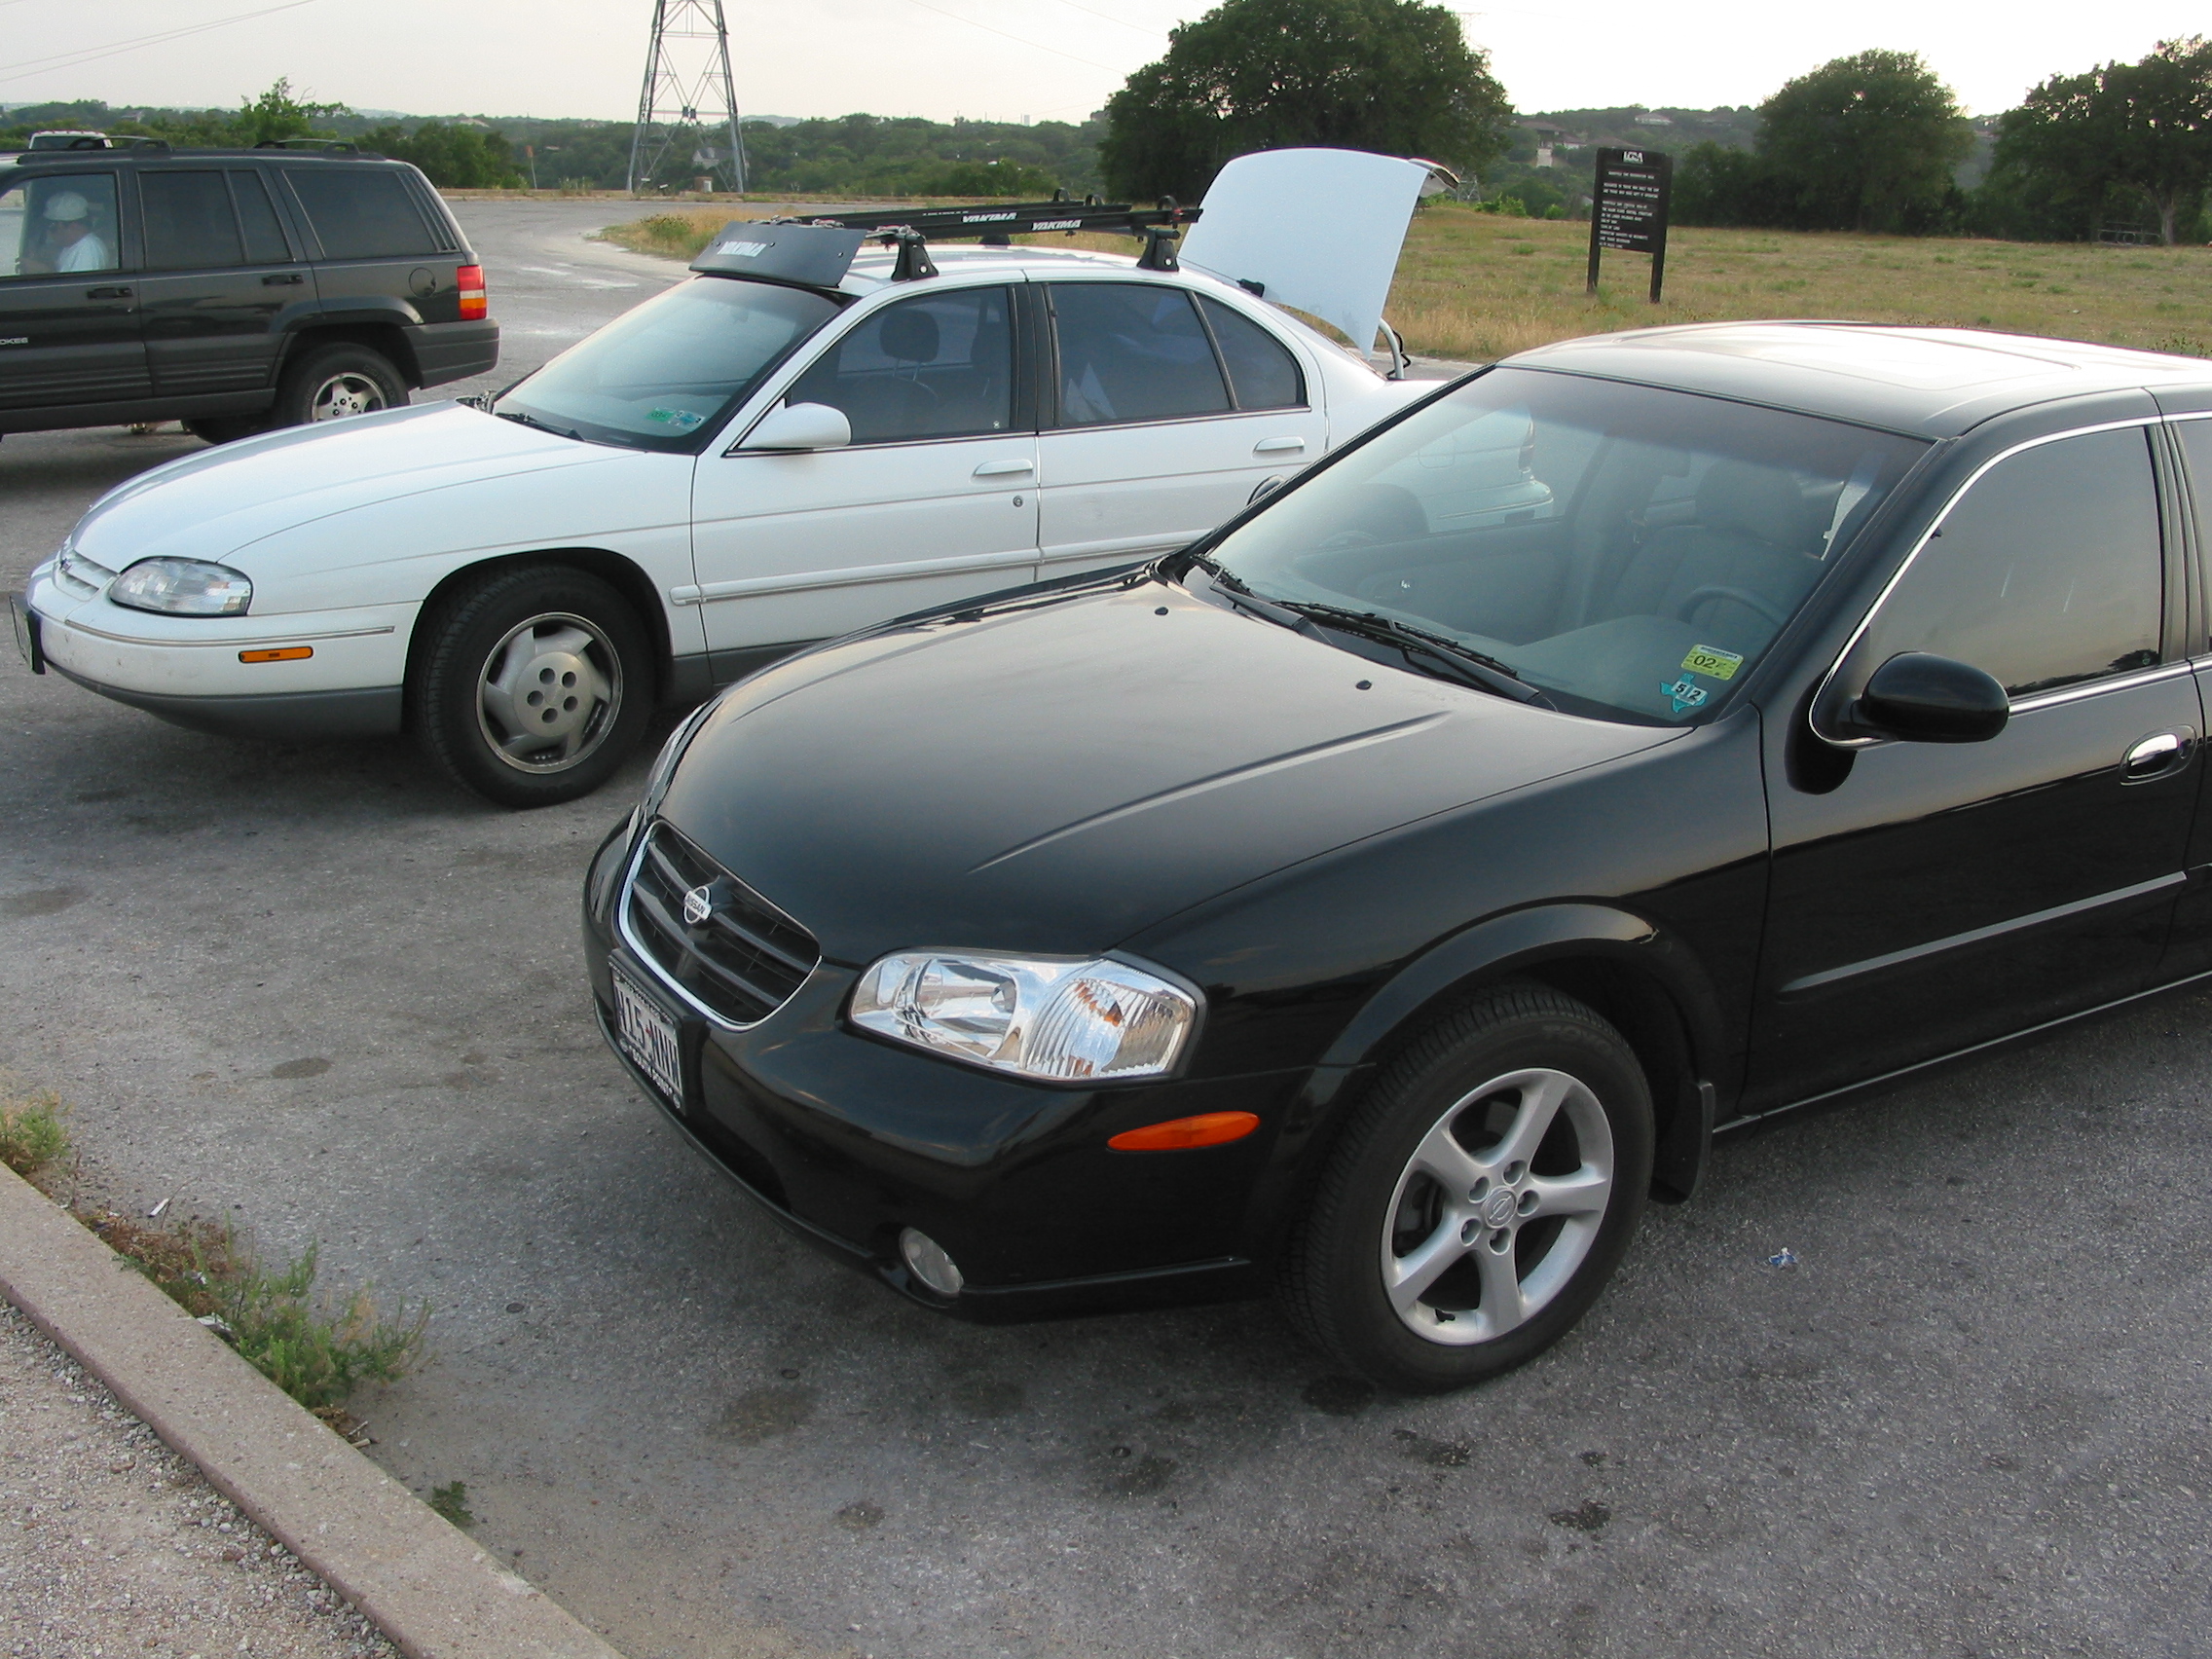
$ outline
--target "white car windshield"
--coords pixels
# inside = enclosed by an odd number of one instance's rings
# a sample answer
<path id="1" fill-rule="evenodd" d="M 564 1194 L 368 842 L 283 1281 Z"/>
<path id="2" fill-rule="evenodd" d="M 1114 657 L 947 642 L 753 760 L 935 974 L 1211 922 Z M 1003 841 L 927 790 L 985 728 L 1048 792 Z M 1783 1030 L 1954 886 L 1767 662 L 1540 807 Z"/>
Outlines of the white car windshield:
<path id="1" fill-rule="evenodd" d="M 840 310 L 838 302 L 804 288 L 704 276 L 684 282 L 639 306 L 558 356 L 498 398 L 492 413 L 589 441 L 658 450 L 690 450 L 784 358 Z"/>
<path id="2" fill-rule="evenodd" d="M 1206 552 L 1232 583 L 1317 622 L 1350 649 L 1586 715 L 1672 725 L 1714 714 L 1801 606 L 1848 541 L 1928 446 L 1893 433 L 1710 397 L 1551 372 L 1503 368 L 1477 378 L 1321 468 Z"/>

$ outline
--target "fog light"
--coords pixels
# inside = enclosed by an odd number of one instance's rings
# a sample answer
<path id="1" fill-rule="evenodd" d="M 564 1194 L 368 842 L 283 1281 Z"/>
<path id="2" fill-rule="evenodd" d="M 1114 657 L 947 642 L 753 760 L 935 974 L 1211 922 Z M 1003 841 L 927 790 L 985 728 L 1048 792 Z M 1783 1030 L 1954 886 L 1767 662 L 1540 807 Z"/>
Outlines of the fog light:
<path id="1" fill-rule="evenodd" d="M 902 1231 L 899 1241 L 901 1253 L 907 1267 L 924 1285 L 940 1295 L 948 1298 L 957 1297 L 965 1280 L 960 1271 L 942 1247 L 919 1231 L 909 1227 Z"/>

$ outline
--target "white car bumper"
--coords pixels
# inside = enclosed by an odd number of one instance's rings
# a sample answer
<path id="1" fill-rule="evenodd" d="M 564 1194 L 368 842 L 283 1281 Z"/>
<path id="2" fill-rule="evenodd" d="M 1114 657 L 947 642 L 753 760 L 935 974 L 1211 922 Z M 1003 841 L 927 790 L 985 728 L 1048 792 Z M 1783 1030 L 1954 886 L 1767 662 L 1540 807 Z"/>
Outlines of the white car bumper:
<path id="1" fill-rule="evenodd" d="M 419 607 L 411 604 L 354 608 L 335 611 L 233 617 L 164 616 L 124 608 L 55 571 L 50 563 L 33 571 L 24 598 L 36 623 L 43 659 L 56 671 L 95 691 L 188 726 L 226 734 L 292 739 L 370 735 L 399 731 L 407 641 Z"/>

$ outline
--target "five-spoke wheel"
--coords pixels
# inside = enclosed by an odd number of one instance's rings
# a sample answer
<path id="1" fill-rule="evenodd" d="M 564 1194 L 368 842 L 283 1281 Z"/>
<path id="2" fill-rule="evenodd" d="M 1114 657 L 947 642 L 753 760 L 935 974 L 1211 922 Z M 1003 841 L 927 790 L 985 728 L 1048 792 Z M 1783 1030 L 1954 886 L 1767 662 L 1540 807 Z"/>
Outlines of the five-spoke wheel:
<path id="1" fill-rule="evenodd" d="M 1495 986 L 1419 1035 L 1386 1068 L 1345 1128 L 1283 1264 L 1283 1301 L 1296 1323 L 1338 1361 L 1386 1386 L 1419 1391 L 1461 1386 L 1524 1362 L 1563 1335 L 1586 1310 L 1617 1265 L 1641 1214 L 1650 1174 L 1654 1131 L 1648 1087 L 1635 1053 L 1613 1028 L 1583 1003 L 1537 984 Z"/>

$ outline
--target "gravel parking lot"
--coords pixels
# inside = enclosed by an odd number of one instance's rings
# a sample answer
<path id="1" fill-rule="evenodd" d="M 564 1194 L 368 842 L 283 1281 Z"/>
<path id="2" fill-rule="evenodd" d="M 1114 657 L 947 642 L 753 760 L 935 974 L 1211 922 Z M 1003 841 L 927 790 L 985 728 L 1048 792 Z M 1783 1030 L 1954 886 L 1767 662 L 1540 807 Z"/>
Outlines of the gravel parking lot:
<path id="1" fill-rule="evenodd" d="M 795 1246 L 676 1140 L 598 1044 L 577 964 L 576 889 L 588 849 L 636 793 L 642 763 L 597 799 L 518 817 L 451 793 L 400 742 L 284 748 L 205 739 L 21 670 L 0 664 L 0 1066 L 69 1095 L 92 1174 L 119 1198 L 247 1222 L 277 1252 L 321 1238 L 327 1274 L 435 1303 L 430 1370 L 358 1402 L 385 1466 L 416 1488 L 465 1480 L 478 1536 L 637 1658 L 848 1653 L 895 1659 L 1016 1655 L 1294 1659 L 1361 1655 L 2201 1655 L 2212 1624 L 2212 996 L 2183 991 L 2026 1049 L 1724 1146 L 1697 1201 L 1654 1214 L 1622 1277 L 1578 1333 L 1522 1373 L 1453 1399 L 1388 1400 L 1329 1374 L 1262 1305 L 985 1331 L 933 1318 Z M 651 291 L 666 270 L 579 240 L 608 203 L 461 203 L 487 262 L 511 375 Z M 100 490 L 194 441 L 101 432 L 12 436 L 0 445 L 0 577 L 14 585 Z"/>

